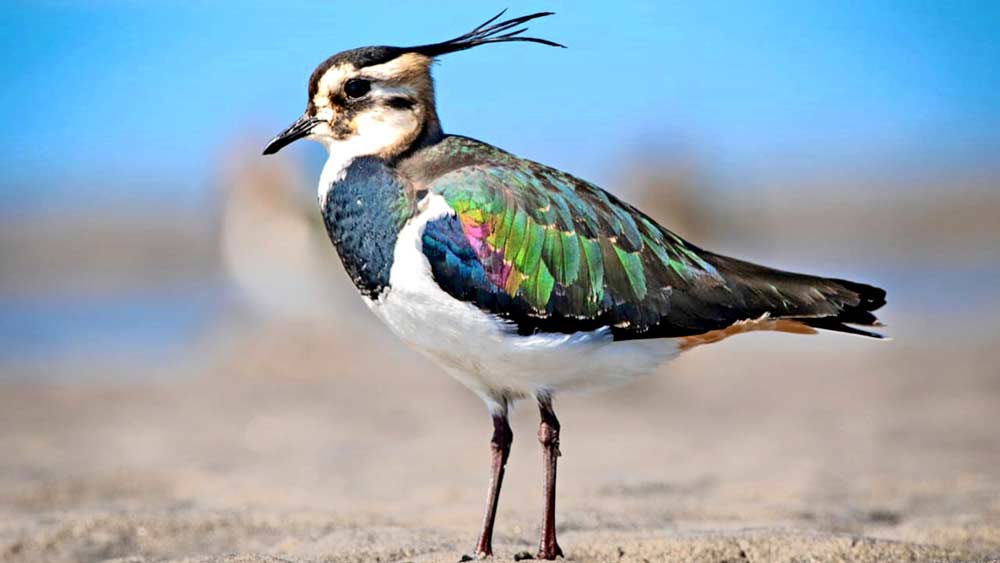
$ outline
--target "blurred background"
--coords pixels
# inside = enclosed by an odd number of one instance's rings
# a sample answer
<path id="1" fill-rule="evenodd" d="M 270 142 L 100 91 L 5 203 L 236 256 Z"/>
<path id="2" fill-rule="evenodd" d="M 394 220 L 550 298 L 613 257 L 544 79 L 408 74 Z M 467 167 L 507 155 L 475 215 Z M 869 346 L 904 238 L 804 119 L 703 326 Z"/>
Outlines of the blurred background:
<path id="1" fill-rule="evenodd" d="M 1000 310 L 1000 6 L 981 2 L 682 2 L 430 3 L 401 6 L 391 2 L 13 2 L 0 5 L 0 447 L 0 501 L 9 520 L 0 530 L 9 557 L 91 560 L 140 552 L 162 557 L 243 548 L 240 536 L 157 544 L 129 516 L 141 508 L 147 526 L 179 506 L 194 511 L 255 506 L 343 511 L 407 531 L 414 523 L 445 531 L 433 549 L 448 549 L 474 531 L 485 471 L 489 422 L 476 398 L 397 343 L 363 308 L 324 235 L 314 189 L 326 153 L 317 144 L 297 144 L 272 158 L 259 156 L 266 141 L 301 113 L 311 69 L 335 51 L 370 44 L 419 44 L 454 37 L 508 6 L 511 16 L 549 8 L 559 15 L 532 24 L 532 34 L 566 44 L 567 51 L 522 44 L 488 47 L 444 57 L 435 68 L 438 108 L 445 131 L 475 137 L 598 183 L 701 246 L 782 268 L 854 279 L 887 288 L 889 345 L 831 334 L 811 339 L 757 333 L 693 354 L 663 369 L 662 376 L 609 394 L 565 399 L 564 425 L 579 467 L 566 470 L 567 519 L 579 545 L 604 546 L 594 535 L 616 521 L 622 530 L 785 524 L 1000 552 L 1000 448 L 994 426 L 1000 403 L 997 321 Z M 521 409 L 514 461 L 527 505 L 506 504 L 510 543 L 533 536 L 535 459 L 532 409 Z M 50 528 L 78 523 L 81 514 L 123 518 L 102 541 L 85 531 L 66 539 Z M 273 524 L 275 538 L 250 547 L 309 556 L 304 544 L 280 548 L 281 524 Z M 407 468 L 386 468 L 386 458 L 409 453 Z M 590 445 L 574 438 L 573 424 L 586 429 Z"/>

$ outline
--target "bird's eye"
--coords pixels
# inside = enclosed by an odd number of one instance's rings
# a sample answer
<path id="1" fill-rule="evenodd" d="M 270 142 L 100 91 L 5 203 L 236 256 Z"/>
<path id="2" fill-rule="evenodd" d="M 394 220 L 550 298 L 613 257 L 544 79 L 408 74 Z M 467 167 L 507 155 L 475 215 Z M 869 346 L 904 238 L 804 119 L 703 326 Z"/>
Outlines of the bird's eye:
<path id="1" fill-rule="evenodd" d="M 370 91 L 371 85 L 370 81 L 362 79 L 350 79 L 344 86 L 344 91 L 348 98 L 355 99 L 360 98 L 367 94 Z"/>

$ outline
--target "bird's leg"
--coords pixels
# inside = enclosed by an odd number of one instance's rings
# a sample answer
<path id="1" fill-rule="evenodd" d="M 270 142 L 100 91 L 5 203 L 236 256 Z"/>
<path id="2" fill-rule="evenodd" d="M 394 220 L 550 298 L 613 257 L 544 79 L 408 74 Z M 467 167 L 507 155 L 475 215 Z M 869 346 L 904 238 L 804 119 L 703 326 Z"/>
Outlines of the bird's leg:
<path id="1" fill-rule="evenodd" d="M 494 431 L 491 441 L 491 477 L 486 507 L 482 525 L 482 530 L 476 546 L 475 555 L 481 559 L 492 555 L 492 538 L 497 508 L 501 487 L 513 437 L 508 421 L 506 405 L 501 412 L 493 414 Z"/>
<path id="2" fill-rule="evenodd" d="M 555 524 L 556 477 L 557 459 L 561 454 L 559 447 L 560 424 L 553 410 L 550 396 L 545 395 L 538 398 L 541 422 L 539 428 L 538 437 L 543 449 L 544 483 L 543 487 L 544 501 L 544 511 L 539 549 L 537 559 L 554 560 L 558 556 L 564 556 L 557 542 Z"/>

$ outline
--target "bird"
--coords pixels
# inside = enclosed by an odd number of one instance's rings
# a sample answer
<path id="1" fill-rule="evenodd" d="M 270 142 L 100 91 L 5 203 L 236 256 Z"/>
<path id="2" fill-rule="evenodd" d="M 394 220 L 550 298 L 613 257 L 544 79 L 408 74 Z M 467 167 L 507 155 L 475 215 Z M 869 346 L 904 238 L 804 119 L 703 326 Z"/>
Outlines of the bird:
<path id="1" fill-rule="evenodd" d="M 543 499 L 538 559 L 551 560 L 564 555 L 556 536 L 556 479 L 561 427 L 553 406 L 560 393 L 601 388 L 636 381 L 687 350 L 755 330 L 810 334 L 823 330 L 883 339 L 868 327 L 883 327 L 873 312 L 885 304 L 886 291 L 863 283 L 778 270 L 708 251 L 678 236 L 635 207 L 592 183 L 469 137 L 445 133 L 437 113 L 431 67 L 438 57 L 487 45 L 520 42 L 563 48 L 554 41 L 524 35 L 527 22 L 554 14 L 541 12 L 499 21 L 504 11 L 464 34 L 442 42 L 407 47 L 373 46 L 345 50 L 324 60 L 310 75 L 305 113 L 266 144 L 263 155 L 273 154 L 298 139 L 317 141 L 328 150 L 316 194 L 327 233 L 353 283 L 371 310 L 401 339 L 484 400 L 494 428 L 490 441 L 491 475 L 484 514 L 473 557 L 492 557 L 495 517 L 513 436 L 508 418 L 515 401 L 533 400 L 540 413 L 538 435 L 543 457 Z"/>

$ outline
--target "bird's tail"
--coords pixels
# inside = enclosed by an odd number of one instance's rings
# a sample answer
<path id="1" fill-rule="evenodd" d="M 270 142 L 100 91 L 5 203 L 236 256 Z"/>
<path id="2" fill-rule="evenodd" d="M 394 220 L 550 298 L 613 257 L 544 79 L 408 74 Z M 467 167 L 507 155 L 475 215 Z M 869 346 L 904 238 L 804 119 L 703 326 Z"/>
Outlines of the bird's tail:
<path id="1" fill-rule="evenodd" d="M 835 331 L 882 339 L 883 335 L 860 327 L 884 327 L 873 312 L 886 304 L 886 291 L 874 286 L 846 280 L 786 272 L 723 256 L 710 253 L 704 258 L 712 264 L 726 280 L 748 312 L 754 317 L 766 317 L 799 323 L 812 328 Z"/>

